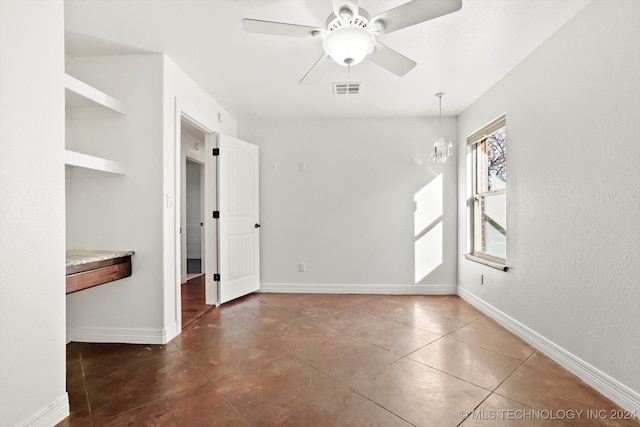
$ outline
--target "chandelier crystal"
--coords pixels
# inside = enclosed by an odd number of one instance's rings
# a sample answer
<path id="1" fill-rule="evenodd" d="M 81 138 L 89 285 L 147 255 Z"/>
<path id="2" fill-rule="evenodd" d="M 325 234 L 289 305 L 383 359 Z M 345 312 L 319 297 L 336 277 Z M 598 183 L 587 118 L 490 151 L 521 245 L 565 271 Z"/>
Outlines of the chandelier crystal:
<path id="1" fill-rule="evenodd" d="M 434 142 L 432 156 L 433 161 L 439 164 L 446 162 L 448 158 L 452 155 L 453 149 L 452 143 L 449 140 L 448 144 L 442 135 L 442 107 L 441 109 L 442 98 L 445 94 L 441 92 L 434 95 L 439 98 L 439 117 L 440 137 Z"/>

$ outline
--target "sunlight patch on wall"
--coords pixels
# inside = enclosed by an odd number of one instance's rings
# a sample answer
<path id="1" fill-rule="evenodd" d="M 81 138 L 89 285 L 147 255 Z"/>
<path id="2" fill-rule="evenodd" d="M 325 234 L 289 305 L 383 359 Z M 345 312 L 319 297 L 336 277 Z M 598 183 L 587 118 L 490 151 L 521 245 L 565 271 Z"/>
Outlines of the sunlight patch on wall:
<path id="1" fill-rule="evenodd" d="M 443 225 L 441 220 L 428 232 L 418 239 L 415 243 L 415 284 L 423 279 L 443 262 L 442 250 L 443 242 Z"/>
<path id="2" fill-rule="evenodd" d="M 441 173 L 414 195 L 414 200 L 416 203 L 416 211 L 414 217 L 414 228 L 415 236 L 419 235 L 439 218 L 443 215 L 443 177 Z"/>
<path id="3" fill-rule="evenodd" d="M 427 276 L 443 262 L 443 225 L 442 221 L 443 211 L 443 175 L 439 174 L 415 194 L 414 199 L 416 206 L 416 210 L 414 216 L 414 231 L 416 239 L 414 245 L 414 259 L 415 283 L 418 283 Z"/>

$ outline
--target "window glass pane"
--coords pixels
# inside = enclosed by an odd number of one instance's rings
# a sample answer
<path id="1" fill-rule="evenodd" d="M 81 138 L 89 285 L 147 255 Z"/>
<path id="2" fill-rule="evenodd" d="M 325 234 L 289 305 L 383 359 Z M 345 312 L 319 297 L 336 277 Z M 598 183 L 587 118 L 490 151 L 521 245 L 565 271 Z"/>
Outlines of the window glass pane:
<path id="1" fill-rule="evenodd" d="M 488 178 L 489 157 L 488 155 L 489 151 L 489 147 L 487 139 L 485 139 L 478 143 L 476 148 L 477 160 L 477 175 L 476 179 L 477 185 L 477 193 L 483 193 L 489 191 Z"/>
<path id="2" fill-rule="evenodd" d="M 481 212 L 480 232 L 481 246 L 481 251 L 487 254 L 506 259 L 506 194 L 498 194 L 496 195 L 488 196 L 481 199 L 479 203 Z"/>
<path id="3" fill-rule="evenodd" d="M 502 127 L 502 128 L 493 133 L 485 140 L 486 142 L 485 149 L 488 163 L 487 167 L 488 191 L 493 191 L 507 188 L 506 187 L 506 127 Z"/>
<path id="4" fill-rule="evenodd" d="M 469 144 L 474 146 L 473 159 L 474 185 L 473 225 L 472 248 L 474 254 L 487 255 L 492 261 L 506 260 L 506 235 L 507 231 L 506 220 L 506 188 L 507 184 L 506 157 L 506 116 L 502 116 L 467 138 Z"/>

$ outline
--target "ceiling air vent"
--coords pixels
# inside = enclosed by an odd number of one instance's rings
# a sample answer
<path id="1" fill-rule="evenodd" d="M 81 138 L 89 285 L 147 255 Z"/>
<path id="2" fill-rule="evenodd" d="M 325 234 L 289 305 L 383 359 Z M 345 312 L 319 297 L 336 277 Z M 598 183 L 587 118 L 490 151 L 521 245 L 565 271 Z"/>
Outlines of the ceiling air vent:
<path id="1" fill-rule="evenodd" d="M 355 95 L 359 94 L 360 90 L 361 82 L 347 82 L 345 83 L 333 83 L 334 95 Z"/>

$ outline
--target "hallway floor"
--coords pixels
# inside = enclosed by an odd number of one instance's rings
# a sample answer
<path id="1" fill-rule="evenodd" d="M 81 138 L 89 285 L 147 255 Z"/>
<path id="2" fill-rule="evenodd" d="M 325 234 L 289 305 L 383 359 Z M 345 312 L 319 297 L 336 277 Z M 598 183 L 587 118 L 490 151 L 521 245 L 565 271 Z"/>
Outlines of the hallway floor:
<path id="1" fill-rule="evenodd" d="M 187 281 L 181 285 L 181 300 L 182 322 L 182 328 L 184 329 L 208 311 L 213 308 L 213 305 L 207 305 L 205 302 L 205 282 L 206 276 L 202 273 L 193 273 L 187 275 Z"/>
<path id="2" fill-rule="evenodd" d="M 613 420 L 629 415 L 576 377 L 455 296 L 312 295 L 308 294 L 254 294 L 207 312 L 167 345 L 139 345 L 70 343 L 67 347 L 67 382 L 72 414 L 58 426 L 409 426 L 561 426 L 640 425 L 639 420 Z"/>

